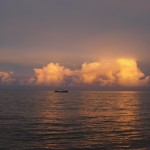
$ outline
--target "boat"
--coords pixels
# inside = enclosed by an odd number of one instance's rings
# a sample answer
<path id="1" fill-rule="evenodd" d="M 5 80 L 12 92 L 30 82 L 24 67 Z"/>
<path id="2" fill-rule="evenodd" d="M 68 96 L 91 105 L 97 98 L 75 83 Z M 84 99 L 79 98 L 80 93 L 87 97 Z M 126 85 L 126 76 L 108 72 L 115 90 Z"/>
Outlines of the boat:
<path id="1" fill-rule="evenodd" d="M 55 90 L 54 92 L 64 93 L 68 93 L 68 90 L 65 90 L 61 89 L 59 90 Z"/>

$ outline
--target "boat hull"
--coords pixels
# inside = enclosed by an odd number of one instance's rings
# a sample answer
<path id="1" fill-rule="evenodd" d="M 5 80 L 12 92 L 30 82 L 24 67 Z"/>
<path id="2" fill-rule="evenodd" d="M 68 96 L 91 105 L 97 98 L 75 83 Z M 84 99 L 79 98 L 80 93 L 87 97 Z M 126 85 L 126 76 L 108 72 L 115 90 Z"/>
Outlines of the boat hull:
<path id="1" fill-rule="evenodd" d="M 53 92 L 64 93 L 68 93 L 68 91 L 66 90 L 56 90 Z"/>

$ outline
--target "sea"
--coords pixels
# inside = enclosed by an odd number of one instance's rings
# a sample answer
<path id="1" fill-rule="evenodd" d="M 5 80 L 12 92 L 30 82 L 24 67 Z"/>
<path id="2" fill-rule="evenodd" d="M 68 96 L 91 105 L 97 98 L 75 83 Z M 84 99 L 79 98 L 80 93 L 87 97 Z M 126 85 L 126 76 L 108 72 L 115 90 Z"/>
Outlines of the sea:
<path id="1" fill-rule="evenodd" d="M 150 92 L 128 91 L 69 91 L 69 93 L 55 93 L 54 91 L 34 90 L 0 90 L 0 150 L 73 150 L 71 149 L 87 150 L 150 150 Z"/>

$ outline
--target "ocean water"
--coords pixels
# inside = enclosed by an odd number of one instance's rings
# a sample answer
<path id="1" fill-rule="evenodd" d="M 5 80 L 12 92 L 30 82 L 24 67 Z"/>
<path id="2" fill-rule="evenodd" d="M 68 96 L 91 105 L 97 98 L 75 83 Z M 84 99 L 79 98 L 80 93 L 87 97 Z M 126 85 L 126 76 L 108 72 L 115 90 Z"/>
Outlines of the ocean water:
<path id="1" fill-rule="evenodd" d="M 109 92 L 89 91 L 62 93 L 55 93 L 51 91 L 30 91 L 4 90 L 0 92 L 0 150 L 39 150 L 60 149 L 64 150 L 71 149 L 81 149 L 120 150 L 150 150 L 150 92 Z"/>

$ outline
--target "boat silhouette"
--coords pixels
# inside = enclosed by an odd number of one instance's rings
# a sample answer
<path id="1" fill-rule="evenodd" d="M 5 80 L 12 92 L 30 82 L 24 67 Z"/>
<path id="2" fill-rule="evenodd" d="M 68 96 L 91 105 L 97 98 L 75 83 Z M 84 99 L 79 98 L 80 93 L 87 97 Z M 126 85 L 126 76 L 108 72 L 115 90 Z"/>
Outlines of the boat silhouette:
<path id="1" fill-rule="evenodd" d="M 60 90 L 56 90 L 53 92 L 65 93 L 69 92 L 67 91 L 69 90 L 58 89 Z"/>

